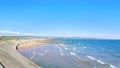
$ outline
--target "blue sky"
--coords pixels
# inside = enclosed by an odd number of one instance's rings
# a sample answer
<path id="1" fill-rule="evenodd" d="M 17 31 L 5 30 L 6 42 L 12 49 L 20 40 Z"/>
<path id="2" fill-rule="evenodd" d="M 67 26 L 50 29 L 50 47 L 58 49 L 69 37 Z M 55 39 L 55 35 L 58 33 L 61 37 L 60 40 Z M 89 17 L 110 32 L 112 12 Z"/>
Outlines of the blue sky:
<path id="1" fill-rule="evenodd" d="M 75 37 L 86 37 L 105 38 L 120 38 L 120 1 L 118 0 L 0 0 L 0 30 L 16 31 L 21 32 L 27 32 L 34 33 L 41 36 L 56 36 Z"/>

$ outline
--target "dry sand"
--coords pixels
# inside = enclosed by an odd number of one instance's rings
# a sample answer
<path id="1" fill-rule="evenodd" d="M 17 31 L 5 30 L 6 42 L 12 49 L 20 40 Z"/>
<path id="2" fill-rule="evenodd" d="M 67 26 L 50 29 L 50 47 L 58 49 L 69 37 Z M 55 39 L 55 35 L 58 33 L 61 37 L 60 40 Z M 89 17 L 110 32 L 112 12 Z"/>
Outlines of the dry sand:
<path id="1" fill-rule="evenodd" d="M 16 50 L 16 46 L 19 44 L 19 48 L 22 49 L 23 49 L 27 48 L 36 46 L 41 44 L 45 44 L 43 43 L 36 43 L 39 41 L 35 40 L 9 40 L 5 41 L 0 41 L 0 68 L 5 68 L 3 67 L 8 68 L 43 68 L 37 65 L 33 62 L 23 56 Z M 27 47 L 26 45 L 27 43 Z M 29 44 L 29 47 L 28 46 Z"/>
<path id="2" fill-rule="evenodd" d="M 29 44 L 20 44 L 18 47 L 19 50 L 28 49 L 26 48 L 31 48 L 42 45 L 47 44 L 45 43 L 33 43 Z"/>

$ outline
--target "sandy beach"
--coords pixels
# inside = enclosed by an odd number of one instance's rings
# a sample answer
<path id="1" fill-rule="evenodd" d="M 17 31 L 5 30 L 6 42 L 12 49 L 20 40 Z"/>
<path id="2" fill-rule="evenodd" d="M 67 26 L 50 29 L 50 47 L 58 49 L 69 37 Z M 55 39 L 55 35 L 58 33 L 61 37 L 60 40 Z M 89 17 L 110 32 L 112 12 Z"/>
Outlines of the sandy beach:
<path id="1" fill-rule="evenodd" d="M 17 44 L 19 45 L 18 48 L 20 50 L 27 49 L 28 48 L 32 48 L 38 46 L 40 46 L 45 44 L 47 43 L 30 43 L 32 44 L 28 43 L 30 44 Z"/>
<path id="2" fill-rule="evenodd" d="M 40 43 L 38 39 L 32 39 L 28 40 L 29 39 L 25 40 L 12 40 L 0 41 L 0 68 L 43 68 L 37 65 L 33 62 L 23 56 L 16 50 L 16 46 L 18 46 L 18 49 L 24 49 L 34 47 L 39 45 L 43 45 L 46 43 Z"/>

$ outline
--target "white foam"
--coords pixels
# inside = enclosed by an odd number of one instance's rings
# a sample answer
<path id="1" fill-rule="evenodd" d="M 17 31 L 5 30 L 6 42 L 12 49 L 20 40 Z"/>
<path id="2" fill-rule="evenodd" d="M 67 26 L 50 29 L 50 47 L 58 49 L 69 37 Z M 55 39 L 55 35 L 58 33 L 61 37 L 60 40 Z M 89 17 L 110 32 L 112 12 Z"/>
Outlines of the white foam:
<path id="1" fill-rule="evenodd" d="M 117 67 L 111 64 L 110 63 L 110 67 L 113 68 L 117 68 Z"/>
<path id="2" fill-rule="evenodd" d="M 98 62 L 102 64 L 108 64 L 100 60 L 94 58 L 94 57 L 87 55 L 87 57 Z M 110 64 L 110 67 L 113 68 L 119 68 L 115 66 L 113 66 L 115 65 Z"/>
<path id="3" fill-rule="evenodd" d="M 69 53 L 74 56 L 76 55 L 76 54 L 72 52 Z"/>
<path id="4" fill-rule="evenodd" d="M 70 54 L 78 58 L 79 59 L 83 59 L 81 58 L 76 54 L 72 52 L 70 52 Z"/>
<path id="5" fill-rule="evenodd" d="M 64 56 L 64 53 L 61 53 L 61 56 Z"/>
<path id="6" fill-rule="evenodd" d="M 65 50 L 68 50 L 68 48 L 64 47 Z"/>
<path id="7" fill-rule="evenodd" d="M 96 61 L 100 63 L 102 64 L 106 64 L 105 63 L 99 60 Z"/>
<path id="8" fill-rule="evenodd" d="M 76 50 L 78 49 L 74 47 L 73 50 L 79 52 L 83 54 L 85 54 L 85 53 L 78 50 Z"/>
<path id="9" fill-rule="evenodd" d="M 97 60 L 95 58 L 88 55 L 87 56 L 87 57 L 93 60 Z"/>
<path id="10" fill-rule="evenodd" d="M 104 62 L 97 59 L 91 56 L 87 55 L 87 57 L 98 62 L 102 64 L 106 64 Z"/>

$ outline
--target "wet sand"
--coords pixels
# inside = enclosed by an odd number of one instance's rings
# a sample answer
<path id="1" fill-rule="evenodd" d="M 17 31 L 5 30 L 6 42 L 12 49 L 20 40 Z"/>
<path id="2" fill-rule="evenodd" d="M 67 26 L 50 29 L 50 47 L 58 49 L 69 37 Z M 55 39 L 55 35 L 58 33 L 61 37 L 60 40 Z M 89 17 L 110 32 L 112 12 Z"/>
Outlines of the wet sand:
<path id="1" fill-rule="evenodd" d="M 31 61 L 27 58 L 26 58 L 19 53 L 16 49 L 16 46 L 20 45 L 19 46 L 18 48 L 23 49 L 34 47 L 39 45 L 43 45 L 45 43 L 39 43 L 41 42 L 38 43 L 39 40 L 37 39 L 35 40 L 12 40 L 0 41 L 0 68 L 43 68 L 37 65 L 33 62 Z"/>

